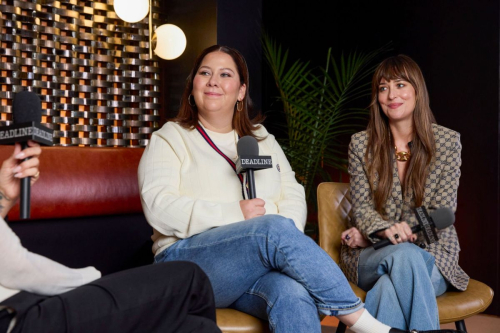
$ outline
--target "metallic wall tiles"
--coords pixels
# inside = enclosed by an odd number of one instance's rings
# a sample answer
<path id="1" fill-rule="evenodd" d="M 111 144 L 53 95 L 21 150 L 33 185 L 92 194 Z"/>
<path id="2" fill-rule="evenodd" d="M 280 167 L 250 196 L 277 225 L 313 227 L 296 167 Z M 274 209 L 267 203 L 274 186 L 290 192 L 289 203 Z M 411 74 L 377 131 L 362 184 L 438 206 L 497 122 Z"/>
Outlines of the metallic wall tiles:
<path id="1" fill-rule="evenodd" d="M 12 102 L 16 92 L 27 89 L 37 93 L 42 101 L 42 122 L 54 130 L 55 144 L 60 146 L 125 147 L 143 147 L 147 144 L 151 134 L 159 125 L 160 70 L 158 60 L 149 58 L 149 29 L 147 18 L 137 23 L 126 23 L 117 17 L 113 8 L 113 0 L 62 0 L 58 1 L 44 0 L 0 0 L 0 7 L 3 21 L 0 37 L 0 126 L 12 124 Z M 159 10 L 160 0 L 153 0 L 153 28 L 159 25 Z"/>

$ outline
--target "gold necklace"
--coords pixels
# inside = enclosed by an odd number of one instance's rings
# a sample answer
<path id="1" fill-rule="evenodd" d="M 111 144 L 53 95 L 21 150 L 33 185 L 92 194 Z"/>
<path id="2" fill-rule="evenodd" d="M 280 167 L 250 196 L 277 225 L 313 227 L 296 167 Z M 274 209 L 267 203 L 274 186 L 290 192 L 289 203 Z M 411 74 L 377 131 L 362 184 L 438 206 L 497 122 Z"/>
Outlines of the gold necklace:
<path id="1" fill-rule="evenodd" d="M 397 161 L 405 162 L 409 160 L 411 156 L 411 152 L 410 151 L 406 152 L 407 151 L 402 151 L 398 152 L 397 150 L 397 146 L 395 146 L 395 153 Z"/>

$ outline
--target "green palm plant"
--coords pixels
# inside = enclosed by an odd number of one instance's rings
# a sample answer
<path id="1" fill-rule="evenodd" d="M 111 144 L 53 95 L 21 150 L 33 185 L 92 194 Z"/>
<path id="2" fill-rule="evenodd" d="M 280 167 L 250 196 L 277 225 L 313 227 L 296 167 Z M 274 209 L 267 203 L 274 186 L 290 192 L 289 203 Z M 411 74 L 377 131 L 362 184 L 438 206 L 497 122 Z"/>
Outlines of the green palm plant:
<path id="1" fill-rule="evenodd" d="M 284 51 L 280 45 L 265 33 L 263 39 L 264 55 L 273 75 L 279 94 L 279 99 L 282 103 L 286 121 L 286 138 L 278 139 L 300 183 L 304 186 L 307 202 L 316 202 L 314 194 L 315 179 L 329 181 L 332 177 L 323 167 L 330 167 L 345 171 L 347 147 L 340 140 L 343 135 L 351 134 L 360 129 L 360 120 L 367 120 L 367 109 L 354 106 L 356 101 L 370 95 L 370 78 L 375 67 L 372 61 L 388 47 L 386 47 L 367 53 L 354 52 L 347 55 L 341 55 L 339 60 L 334 59 L 329 48 L 325 68 L 311 68 L 310 63 L 297 60 L 288 66 L 288 50 Z"/>

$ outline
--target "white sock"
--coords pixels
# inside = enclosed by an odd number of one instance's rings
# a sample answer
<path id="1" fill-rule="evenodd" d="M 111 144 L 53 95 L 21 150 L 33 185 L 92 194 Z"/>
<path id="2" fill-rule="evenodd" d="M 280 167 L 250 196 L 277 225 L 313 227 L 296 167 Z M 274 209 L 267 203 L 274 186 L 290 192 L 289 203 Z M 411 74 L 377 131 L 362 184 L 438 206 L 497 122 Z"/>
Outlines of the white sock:
<path id="1" fill-rule="evenodd" d="M 389 333 L 391 327 L 387 326 L 376 319 L 365 309 L 359 318 L 354 325 L 349 328 L 356 333 Z"/>

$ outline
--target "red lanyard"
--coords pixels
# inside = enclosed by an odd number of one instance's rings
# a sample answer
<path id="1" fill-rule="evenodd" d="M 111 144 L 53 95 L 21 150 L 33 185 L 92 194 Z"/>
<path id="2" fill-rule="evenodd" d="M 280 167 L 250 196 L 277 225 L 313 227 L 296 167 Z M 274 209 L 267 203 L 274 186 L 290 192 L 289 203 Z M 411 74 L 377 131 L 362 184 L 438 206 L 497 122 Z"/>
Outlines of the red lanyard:
<path id="1" fill-rule="evenodd" d="M 195 127 L 205 140 L 210 146 L 212 148 L 229 163 L 232 168 L 239 179 L 242 187 L 242 195 L 243 199 L 245 199 L 244 190 L 245 186 L 244 183 L 244 179 L 242 174 L 237 174 L 236 170 L 236 166 L 234 162 L 220 150 L 212 140 L 210 137 L 202 127 L 199 124 Z M 247 192 L 247 196 L 248 194 L 248 186 L 246 186 Z"/>

